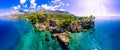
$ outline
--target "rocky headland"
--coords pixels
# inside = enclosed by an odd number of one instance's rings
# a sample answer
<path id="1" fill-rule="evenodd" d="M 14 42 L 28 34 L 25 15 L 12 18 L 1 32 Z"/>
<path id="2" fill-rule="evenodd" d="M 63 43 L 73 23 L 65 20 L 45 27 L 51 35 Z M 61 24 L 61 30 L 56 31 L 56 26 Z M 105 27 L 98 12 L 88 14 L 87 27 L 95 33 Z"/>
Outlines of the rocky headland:
<path id="1" fill-rule="evenodd" d="M 87 30 L 92 29 L 94 29 L 94 21 L 95 17 L 91 15 L 92 16 L 80 16 L 82 17 L 75 16 L 71 14 L 62 13 L 64 14 L 60 13 L 53 12 L 43 11 L 39 11 L 35 12 L 25 14 L 19 15 L 18 16 L 18 17 L 26 20 L 34 26 L 34 28 L 38 29 L 40 32 L 45 31 L 46 31 L 46 30 L 51 32 L 52 36 L 52 38 L 57 38 L 58 40 L 59 41 L 63 43 L 66 47 L 69 46 L 69 37 L 70 39 L 69 33 L 73 33 L 84 32 Z M 46 38 L 46 41 L 49 41 L 49 38 Z"/>

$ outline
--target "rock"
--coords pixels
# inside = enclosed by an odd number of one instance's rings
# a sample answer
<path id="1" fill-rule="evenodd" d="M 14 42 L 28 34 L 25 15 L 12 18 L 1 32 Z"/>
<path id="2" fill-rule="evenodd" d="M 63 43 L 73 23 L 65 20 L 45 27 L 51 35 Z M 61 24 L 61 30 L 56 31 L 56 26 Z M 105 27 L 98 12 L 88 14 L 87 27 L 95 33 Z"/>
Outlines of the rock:
<path id="1" fill-rule="evenodd" d="M 61 33 L 65 32 L 65 29 L 61 27 L 57 27 L 54 31 L 57 33 Z"/>
<path id="2" fill-rule="evenodd" d="M 52 29 L 51 33 L 61 33 L 65 32 L 65 29 L 61 27 L 54 27 L 49 29 Z"/>
<path id="3" fill-rule="evenodd" d="M 51 26 L 56 26 L 56 22 L 54 21 L 50 21 L 49 24 Z"/>
<path id="4" fill-rule="evenodd" d="M 56 37 L 60 34 L 56 33 L 51 35 L 54 37 Z"/>
<path id="5" fill-rule="evenodd" d="M 82 31 L 82 27 L 81 26 L 77 26 L 76 29 L 77 33 L 78 32 Z"/>
<path id="6" fill-rule="evenodd" d="M 94 28 L 94 21 L 91 21 L 90 26 L 92 28 Z"/>
<path id="7" fill-rule="evenodd" d="M 70 45 L 69 44 L 69 40 L 68 33 L 64 32 L 66 33 L 63 33 L 58 35 L 58 38 L 62 43 L 63 41 L 66 46 Z"/>
<path id="8" fill-rule="evenodd" d="M 47 34 L 45 34 L 45 36 L 50 36 Z"/>
<path id="9" fill-rule="evenodd" d="M 59 27 L 59 32 L 61 33 L 65 32 L 65 29 L 61 27 Z"/>
<path id="10" fill-rule="evenodd" d="M 46 37 L 45 39 L 46 41 L 50 41 L 49 37 Z"/>
<path id="11" fill-rule="evenodd" d="M 56 37 L 67 46 L 69 45 L 69 36 L 67 32 L 65 32 L 60 34 L 58 33 L 52 34 L 53 37 Z"/>
<path id="12" fill-rule="evenodd" d="M 87 22 L 82 22 L 82 25 L 81 25 L 83 29 L 89 29 L 94 27 L 94 22 L 89 21 Z"/>
<path id="13" fill-rule="evenodd" d="M 76 27 L 71 23 L 69 23 L 69 30 L 70 32 L 74 32 Z"/>

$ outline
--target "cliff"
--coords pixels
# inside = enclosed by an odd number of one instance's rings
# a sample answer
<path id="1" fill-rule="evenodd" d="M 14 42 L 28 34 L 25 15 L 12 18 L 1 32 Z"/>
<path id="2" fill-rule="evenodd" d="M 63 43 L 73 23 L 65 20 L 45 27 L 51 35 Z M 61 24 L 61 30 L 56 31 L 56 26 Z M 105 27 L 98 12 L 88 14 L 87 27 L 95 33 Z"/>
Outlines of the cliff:
<path id="1" fill-rule="evenodd" d="M 63 14 L 54 12 L 50 12 L 42 11 L 44 12 L 38 11 L 36 12 L 34 12 L 27 14 L 18 15 L 19 18 L 25 19 L 29 22 L 34 26 L 34 28 L 38 29 L 40 32 L 48 30 L 46 31 L 50 31 L 51 35 L 52 33 L 52 38 L 57 38 L 58 40 L 59 41 L 63 43 L 66 47 L 69 46 L 69 37 L 70 39 L 69 33 L 73 33 L 84 32 L 87 30 L 92 29 L 90 28 L 94 28 L 94 19 L 96 18 L 91 15 L 92 16 L 82 16 L 84 17 L 80 16 L 82 17 L 75 16 L 71 14 Z M 49 38 L 46 38 L 46 41 L 49 41 Z"/>

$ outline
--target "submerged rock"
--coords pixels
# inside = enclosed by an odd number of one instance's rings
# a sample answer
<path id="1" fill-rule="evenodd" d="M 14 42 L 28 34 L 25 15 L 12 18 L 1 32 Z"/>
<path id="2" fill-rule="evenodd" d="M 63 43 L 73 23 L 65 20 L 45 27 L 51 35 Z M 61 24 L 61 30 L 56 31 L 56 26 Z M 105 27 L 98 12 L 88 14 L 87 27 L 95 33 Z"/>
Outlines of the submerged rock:
<path id="1" fill-rule="evenodd" d="M 67 32 L 63 32 L 65 33 L 57 34 L 59 33 L 53 34 L 53 37 L 56 37 L 67 46 L 69 45 L 69 36 Z"/>
<path id="2" fill-rule="evenodd" d="M 50 41 L 50 38 L 48 37 L 45 38 L 46 41 Z"/>
<path id="3" fill-rule="evenodd" d="M 69 38 L 67 33 L 63 33 L 58 35 L 58 39 L 62 40 L 61 41 L 62 43 L 63 41 L 66 46 L 70 45 L 69 44 Z"/>

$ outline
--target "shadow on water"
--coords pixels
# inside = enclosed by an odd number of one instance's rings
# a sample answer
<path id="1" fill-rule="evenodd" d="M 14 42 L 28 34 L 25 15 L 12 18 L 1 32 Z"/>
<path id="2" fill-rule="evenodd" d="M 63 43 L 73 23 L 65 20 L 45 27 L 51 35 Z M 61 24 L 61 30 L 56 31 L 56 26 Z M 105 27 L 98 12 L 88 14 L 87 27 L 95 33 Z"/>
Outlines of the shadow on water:
<path id="1" fill-rule="evenodd" d="M 64 42 L 63 42 L 58 38 L 57 38 L 59 42 L 60 46 L 62 49 L 63 50 L 68 50 L 68 46 L 66 46 Z"/>

